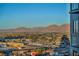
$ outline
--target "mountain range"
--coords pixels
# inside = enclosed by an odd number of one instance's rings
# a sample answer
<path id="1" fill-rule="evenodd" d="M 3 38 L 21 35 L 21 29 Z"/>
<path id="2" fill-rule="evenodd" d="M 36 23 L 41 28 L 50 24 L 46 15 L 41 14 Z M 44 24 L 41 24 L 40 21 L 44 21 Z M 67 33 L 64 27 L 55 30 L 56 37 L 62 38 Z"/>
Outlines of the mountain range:
<path id="1" fill-rule="evenodd" d="M 38 27 L 30 28 L 22 27 L 11 29 L 0 29 L 0 32 L 61 32 L 62 33 L 71 31 L 70 30 L 70 24 L 65 24 L 61 25 L 51 25 L 44 27 Z"/>

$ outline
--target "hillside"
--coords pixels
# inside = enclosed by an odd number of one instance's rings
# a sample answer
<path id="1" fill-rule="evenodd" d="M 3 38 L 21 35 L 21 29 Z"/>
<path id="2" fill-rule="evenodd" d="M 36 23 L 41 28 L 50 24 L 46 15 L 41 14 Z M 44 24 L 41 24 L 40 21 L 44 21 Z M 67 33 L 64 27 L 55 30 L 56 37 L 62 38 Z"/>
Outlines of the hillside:
<path id="1" fill-rule="evenodd" d="M 65 32 L 69 32 L 70 28 L 70 25 L 68 24 L 65 24 L 61 25 L 50 25 L 46 27 L 41 27 L 29 28 L 21 27 L 13 29 L 0 29 L 0 32 L 59 32 L 64 33 Z"/>

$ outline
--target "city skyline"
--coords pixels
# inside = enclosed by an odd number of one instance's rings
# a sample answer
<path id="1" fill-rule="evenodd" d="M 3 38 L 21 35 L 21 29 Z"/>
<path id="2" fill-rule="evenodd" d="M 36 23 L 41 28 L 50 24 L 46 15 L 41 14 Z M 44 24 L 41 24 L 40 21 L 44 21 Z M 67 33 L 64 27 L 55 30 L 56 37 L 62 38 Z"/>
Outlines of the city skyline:
<path id="1" fill-rule="evenodd" d="M 2 3 L 4 4 L 0 4 L 0 29 L 12 28 L 23 27 L 30 27 L 28 28 L 33 27 L 48 26 L 48 25 L 57 24 L 57 25 L 61 24 L 59 25 L 64 24 L 69 24 L 70 20 L 69 22 L 69 13 L 68 15 L 69 9 L 68 4 L 62 3 L 64 4 L 60 4 L 56 3 L 58 4 L 54 3 L 56 4 L 52 3 L 25 3 L 27 4 L 19 3 L 20 4 L 17 3 L 13 4 L 11 3 L 7 4 L 9 3 L 6 4 Z"/>

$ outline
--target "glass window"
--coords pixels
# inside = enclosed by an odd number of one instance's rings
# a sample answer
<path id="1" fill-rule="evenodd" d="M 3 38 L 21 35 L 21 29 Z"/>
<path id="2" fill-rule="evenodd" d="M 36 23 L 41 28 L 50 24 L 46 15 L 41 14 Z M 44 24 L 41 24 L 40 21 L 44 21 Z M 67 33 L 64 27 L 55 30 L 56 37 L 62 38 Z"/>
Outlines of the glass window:
<path id="1" fill-rule="evenodd" d="M 78 34 L 78 18 L 79 14 L 72 14 L 72 18 L 73 24 L 73 33 L 76 37 Z"/>
<path id="2" fill-rule="evenodd" d="M 78 34 L 78 20 L 77 20 L 75 21 L 74 22 L 74 33 L 76 37 Z"/>
<path id="3" fill-rule="evenodd" d="M 78 9 L 78 3 L 72 3 L 72 8 L 71 6 L 72 10 L 77 9 Z"/>

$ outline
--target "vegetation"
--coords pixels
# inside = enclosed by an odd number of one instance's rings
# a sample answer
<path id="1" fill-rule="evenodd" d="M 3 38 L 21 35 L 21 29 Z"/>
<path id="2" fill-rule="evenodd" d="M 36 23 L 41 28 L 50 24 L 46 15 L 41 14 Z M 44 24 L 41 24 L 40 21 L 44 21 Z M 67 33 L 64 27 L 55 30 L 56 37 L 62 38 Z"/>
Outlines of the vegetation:
<path id="1" fill-rule="evenodd" d="M 31 46 L 31 45 L 33 44 L 30 45 L 28 44 L 30 43 L 34 43 L 39 44 L 46 45 L 50 47 L 58 47 L 60 44 L 61 38 L 63 35 L 63 33 L 57 32 L 59 33 L 55 32 L 48 32 L 46 33 L 0 33 L 0 43 L 2 44 L 6 44 L 7 49 L 8 48 L 11 48 L 22 49 L 24 51 L 24 53 L 21 51 L 22 54 L 25 54 L 27 55 L 28 51 L 24 50 L 23 49 L 28 48 L 30 49 L 27 50 L 31 49 L 30 48 L 31 47 L 31 48 L 35 46 Z M 41 47 L 31 50 L 40 54 L 47 49 L 44 49 L 46 48 Z M 17 55 L 21 52 L 16 51 L 13 51 L 14 56 L 15 55 Z M 69 32 L 64 33 L 68 36 L 69 39 Z M 28 47 L 28 45 L 30 46 L 30 47 Z M 31 53 L 30 51 L 29 55 Z M 26 45 L 26 43 L 27 43 L 27 44 Z M 24 48 L 22 48 L 22 47 L 23 47 Z M 1 54 L 0 53 L 0 55 L 1 55 Z"/>

